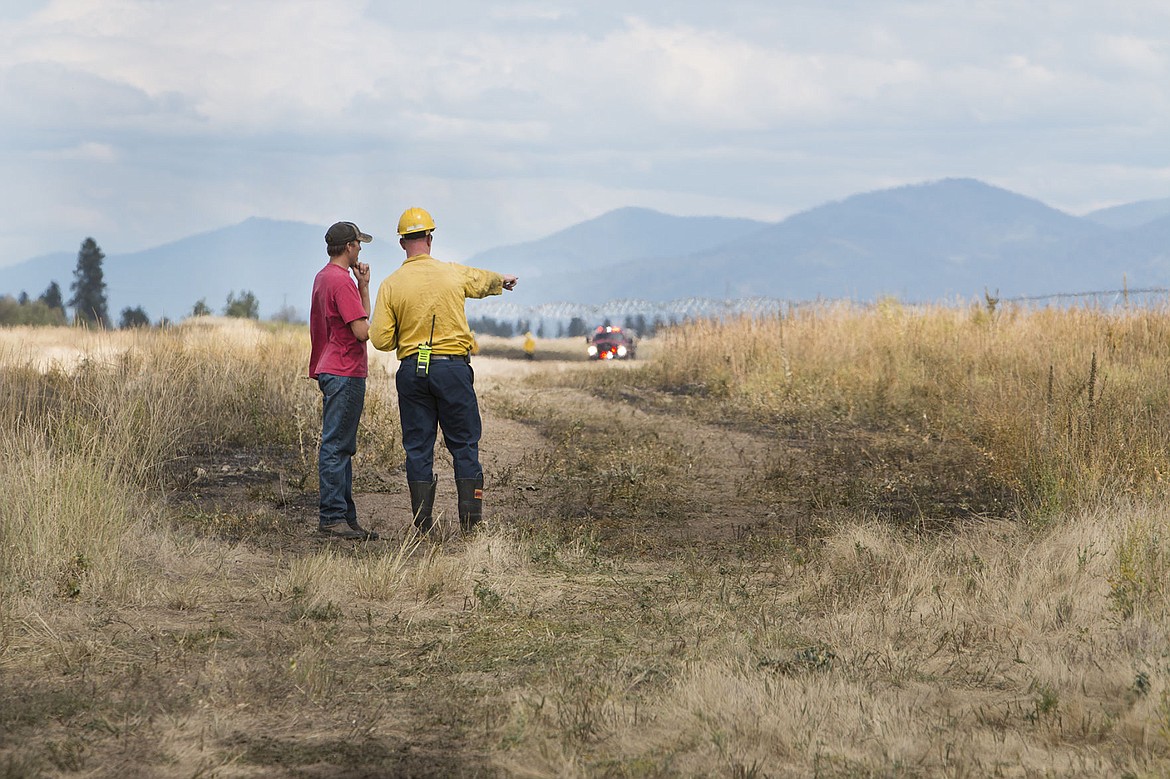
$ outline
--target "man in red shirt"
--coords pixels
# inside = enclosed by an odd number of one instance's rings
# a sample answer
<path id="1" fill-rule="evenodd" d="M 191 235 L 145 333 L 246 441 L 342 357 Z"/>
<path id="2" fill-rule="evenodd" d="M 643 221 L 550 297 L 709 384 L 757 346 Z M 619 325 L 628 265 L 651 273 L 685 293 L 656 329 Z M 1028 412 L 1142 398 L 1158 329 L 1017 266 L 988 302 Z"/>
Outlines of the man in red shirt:
<path id="1" fill-rule="evenodd" d="M 337 222 L 328 229 L 325 240 L 330 261 L 315 277 L 310 310 L 311 351 L 308 376 L 316 379 L 323 396 L 322 431 L 319 453 L 319 532 L 326 536 L 351 540 L 376 540 L 379 534 L 360 527 L 352 492 L 352 457 L 356 453 L 358 425 L 364 406 L 365 386 L 368 369 L 366 345 L 369 335 L 369 293 L 370 267 L 358 260 L 361 244 L 373 240 L 352 222 Z"/>

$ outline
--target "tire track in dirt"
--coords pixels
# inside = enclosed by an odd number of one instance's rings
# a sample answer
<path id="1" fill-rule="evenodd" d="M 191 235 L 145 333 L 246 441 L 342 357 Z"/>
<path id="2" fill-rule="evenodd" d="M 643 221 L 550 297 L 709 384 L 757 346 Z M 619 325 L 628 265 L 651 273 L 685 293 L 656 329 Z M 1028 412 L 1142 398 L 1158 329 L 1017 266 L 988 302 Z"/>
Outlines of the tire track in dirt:
<path id="1" fill-rule="evenodd" d="M 672 553 L 684 549 L 738 552 L 753 541 L 808 543 L 833 517 L 867 515 L 917 531 L 944 530 L 958 523 L 1011 515 L 1016 498 L 1010 487 L 997 479 L 994 462 L 970 441 L 909 428 L 871 429 L 846 420 L 788 421 L 771 425 L 709 422 L 686 411 L 695 400 L 603 383 L 595 393 L 555 379 L 545 386 L 494 376 L 485 402 L 485 474 L 504 488 L 489 493 L 504 517 L 542 515 L 545 520 L 584 521 L 606 531 L 613 552 Z M 592 476 L 636 483 L 659 506 L 647 506 L 630 497 L 597 507 L 597 501 L 581 506 L 576 494 L 598 487 L 565 471 L 565 463 L 587 472 L 593 463 L 571 458 L 572 450 L 609 462 Z M 554 372 L 624 368 L 620 366 L 547 363 L 536 369 Z M 621 452 L 628 451 L 632 464 L 623 471 Z"/>
<path id="2" fill-rule="evenodd" d="M 530 389 L 516 382 L 495 382 L 485 402 L 484 469 L 490 484 L 504 476 L 505 488 L 488 492 L 500 516 L 524 517 L 543 511 L 545 519 L 555 519 L 564 507 L 556 505 L 557 491 L 552 483 L 569 474 L 548 472 L 538 465 L 556 447 L 575 446 L 587 451 L 602 448 L 602 456 L 621 457 L 613 449 L 644 447 L 635 454 L 655 470 L 645 486 L 652 499 L 661 498 L 661 508 L 645 507 L 633 516 L 611 515 L 601 522 L 615 540 L 622 539 L 640 553 L 673 553 L 683 549 L 715 549 L 742 542 L 747 535 L 763 532 L 789 534 L 803 525 L 800 515 L 777 504 L 761 480 L 761 473 L 786 447 L 784 441 L 707 423 L 679 413 L 652 408 L 634 393 L 602 397 L 580 389 L 562 387 Z"/>

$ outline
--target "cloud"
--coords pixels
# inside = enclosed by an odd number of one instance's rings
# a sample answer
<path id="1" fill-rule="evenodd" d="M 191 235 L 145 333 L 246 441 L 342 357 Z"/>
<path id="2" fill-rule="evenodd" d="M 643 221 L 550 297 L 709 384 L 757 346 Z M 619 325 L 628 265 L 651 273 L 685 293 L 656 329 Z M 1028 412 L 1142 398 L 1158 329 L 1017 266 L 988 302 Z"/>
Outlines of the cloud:
<path id="1" fill-rule="evenodd" d="M 168 93 L 152 96 L 137 88 L 82 70 L 57 63 L 29 63 L 13 66 L 0 72 L 0 101 L 6 105 L 4 135 L 47 133 L 50 138 L 76 138 L 90 132 L 128 130 L 142 126 L 159 127 L 159 120 L 179 116 L 189 121 L 194 115 L 177 94 Z"/>
<path id="2" fill-rule="evenodd" d="M 1099 40 L 1097 50 L 1103 62 L 1129 70 L 1155 77 L 1165 77 L 1167 69 L 1167 53 L 1170 49 L 1170 42 L 1153 40 L 1131 35 L 1106 35 Z"/>
<path id="3" fill-rule="evenodd" d="M 85 142 L 71 147 L 48 151 L 37 152 L 37 155 L 43 159 L 49 159 L 61 161 L 76 161 L 115 162 L 120 158 L 117 150 L 108 144 L 92 142 Z"/>
<path id="4" fill-rule="evenodd" d="M 540 8 L 528 3 L 491 3 L 475 18 L 449 24 L 468 4 L 447 2 L 428 14 L 425 32 L 404 12 L 367 19 L 359 2 L 220 3 L 59 0 L 40 16 L 38 52 L 69 72 L 85 74 L 152 104 L 138 109 L 185 119 L 188 132 L 208 134 L 337 134 L 351 111 L 361 114 L 363 126 L 349 130 L 362 137 L 460 143 L 479 133 L 485 143 L 653 143 L 654 136 L 708 140 L 713 133 L 777 131 L 787 127 L 978 117 L 981 121 L 1018 120 L 1052 108 L 1067 115 L 1075 82 L 1085 87 L 1084 75 L 1060 43 L 1039 34 L 1014 47 L 1011 35 L 987 38 L 1007 22 L 1000 9 L 967 12 L 899 3 L 848 7 L 859 18 L 841 20 L 842 9 L 778 11 L 763 4 L 746 4 L 775 38 L 763 39 L 735 23 L 724 28 L 642 9 L 623 16 Z M 1156 42 L 1106 34 L 1098 43 L 1099 57 L 1153 74 L 1161 66 Z M 841 39 L 808 33 L 809 27 L 842 20 Z M 1117 84 L 1090 80 L 1091 96 Z M 110 113 L 126 113 L 112 100 Z"/>
<path id="5" fill-rule="evenodd" d="M 953 175 L 971 176 L 1071 203 L 1105 200 L 1163 196 L 1164 135 L 1170 128 L 1170 100 L 1166 88 L 1170 11 L 1161 0 L 1132 0 L 1104 14 L 1092 0 L 1048 4 L 830 0 L 814 4 L 742 0 L 717 7 L 695 0 L 670 3 L 606 0 L 587 3 L 436 0 L 423 8 L 366 0 L 167 0 L 54 0 L 0 18 L 0 150 L 4 168 L 38 183 L 38 191 L 0 200 L 17 224 L 29 203 L 66 213 L 127 237 L 105 237 L 110 246 L 178 236 L 257 215 L 329 223 L 343 210 L 362 224 L 422 198 L 449 211 L 469 243 L 519 240 L 623 204 L 772 218 L 868 188 Z"/>
<path id="6" fill-rule="evenodd" d="M 505 6 L 492 5 L 489 11 L 491 18 L 503 22 L 523 22 L 530 21 L 555 22 L 566 18 L 572 15 L 568 10 L 552 8 L 542 4 L 533 3 L 529 4 L 523 3 L 518 3 L 513 5 Z"/>

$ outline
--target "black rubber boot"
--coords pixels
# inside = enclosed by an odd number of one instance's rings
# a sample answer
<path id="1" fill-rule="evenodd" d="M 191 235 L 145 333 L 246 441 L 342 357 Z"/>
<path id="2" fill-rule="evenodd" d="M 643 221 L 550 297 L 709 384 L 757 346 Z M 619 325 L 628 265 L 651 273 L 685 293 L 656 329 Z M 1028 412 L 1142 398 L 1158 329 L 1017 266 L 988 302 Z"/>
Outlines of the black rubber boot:
<path id="1" fill-rule="evenodd" d="M 427 533 L 433 528 L 433 510 L 435 499 L 437 483 L 437 478 L 433 477 L 430 482 L 408 482 L 412 507 L 413 523 L 421 535 Z"/>
<path id="2" fill-rule="evenodd" d="M 458 512 L 461 530 L 467 532 L 471 530 L 482 521 L 483 474 L 471 479 L 456 479 L 458 499 Z"/>

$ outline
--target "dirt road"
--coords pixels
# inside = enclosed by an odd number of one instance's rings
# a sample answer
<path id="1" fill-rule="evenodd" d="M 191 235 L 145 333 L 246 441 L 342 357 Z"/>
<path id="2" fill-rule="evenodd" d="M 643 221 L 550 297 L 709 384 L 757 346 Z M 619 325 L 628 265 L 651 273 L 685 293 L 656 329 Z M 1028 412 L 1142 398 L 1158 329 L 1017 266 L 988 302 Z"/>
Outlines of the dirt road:
<path id="1" fill-rule="evenodd" d="M 615 398 L 556 383 L 575 383 L 565 377 L 580 372 L 621 372 L 637 366 L 633 363 L 602 363 L 571 360 L 527 361 L 479 356 L 474 363 L 484 425 L 481 453 L 486 483 L 485 513 L 496 522 L 559 522 L 571 526 L 587 525 L 605 537 L 611 551 L 670 552 L 683 548 L 720 546 L 749 532 L 794 529 L 800 523 L 791 515 L 782 516 L 760 474 L 777 443 L 760 435 L 702 422 L 670 408 L 670 400 L 660 395 L 652 402 L 632 391 Z M 403 475 L 399 489 L 391 482 L 388 491 L 366 492 L 356 497 L 360 509 L 381 531 L 400 532 L 410 513 Z M 449 459 L 440 439 L 436 447 L 436 473 L 440 480 L 436 505 L 448 527 L 455 523 L 455 497 Z M 559 381 L 531 381 L 542 374 L 559 376 Z"/>

